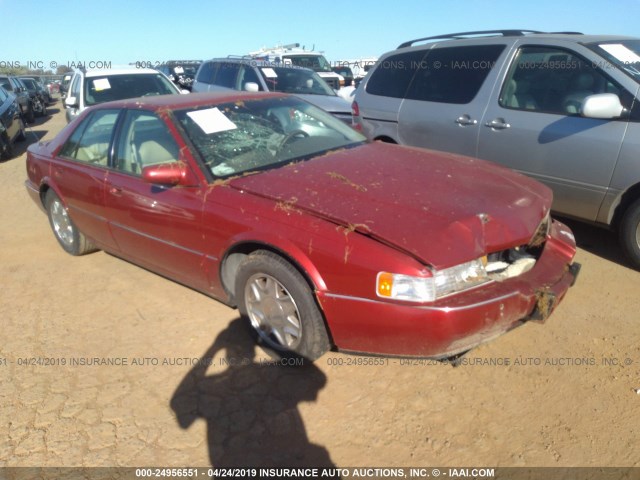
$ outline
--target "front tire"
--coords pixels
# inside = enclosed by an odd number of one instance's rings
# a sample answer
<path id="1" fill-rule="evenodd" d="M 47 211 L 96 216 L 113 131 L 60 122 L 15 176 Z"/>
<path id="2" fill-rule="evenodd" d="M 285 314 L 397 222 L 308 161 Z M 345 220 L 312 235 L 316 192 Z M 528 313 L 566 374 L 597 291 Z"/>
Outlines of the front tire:
<path id="1" fill-rule="evenodd" d="M 91 241 L 86 238 L 76 227 L 68 213 L 68 211 L 58 196 L 53 190 L 49 190 L 46 195 L 45 200 L 45 207 L 48 214 L 50 224 L 55 237 L 63 249 L 68 253 L 75 256 L 79 256 L 97 250 Z"/>
<path id="2" fill-rule="evenodd" d="M 3 160 L 8 160 L 12 158 L 14 154 L 14 150 L 9 138 L 3 133 L 0 139 L 0 160 L 5 161 Z"/>
<path id="3" fill-rule="evenodd" d="M 640 270 L 640 199 L 638 199 L 627 209 L 620 224 L 619 235 L 621 245 L 624 252 L 634 267 Z"/>
<path id="4" fill-rule="evenodd" d="M 20 141 L 24 141 L 26 138 L 25 125 L 21 115 L 18 120 L 19 122 L 19 133 L 17 136 L 17 140 Z"/>
<path id="5" fill-rule="evenodd" d="M 296 268 L 280 256 L 265 250 L 258 250 L 245 258 L 239 266 L 235 284 L 235 290 L 241 315 L 248 320 L 259 344 L 274 358 L 301 358 L 314 361 L 330 349 L 330 342 L 322 315 L 307 281 Z"/>

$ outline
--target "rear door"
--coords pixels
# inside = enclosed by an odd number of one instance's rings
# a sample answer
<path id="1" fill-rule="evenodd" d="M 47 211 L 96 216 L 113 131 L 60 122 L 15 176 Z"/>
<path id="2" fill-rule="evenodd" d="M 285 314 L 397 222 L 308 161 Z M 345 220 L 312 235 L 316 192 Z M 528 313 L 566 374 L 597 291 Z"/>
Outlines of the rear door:
<path id="1" fill-rule="evenodd" d="M 400 109 L 398 123 L 400 143 L 467 155 L 474 155 L 476 149 L 481 120 L 497 78 L 501 56 L 505 55 L 507 44 L 505 42 L 486 45 L 473 45 L 437 48 L 431 48 L 420 62 Z"/>
<path id="2" fill-rule="evenodd" d="M 50 175 L 53 179 L 53 187 L 65 202 L 72 219 L 80 231 L 100 244 L 101 248 L 114 249 L 115 245 L 111 236 L 105 216 L 104 193 L 104 186 L 107 175 L 108 156 L 115 126 L 120 112 L 119 108 L 96 111 L 84 118 L 71 135 L 52 162 Z"/>
<path id="3" fill-rule="evenodd" d="M 477 157 L 497 162 L 533 177 L 549 186 L 554 192 L 554 210 L 560 213 L 594 221 L 611 180 L 627 125 L 625 120 L 602 120 L 582 117 L 579 112 L 585 96 L 600 93 L 616 93 L 627 107 L 631 105 L 632 96 L 599 67 L 602 63 L 599 57 L 590 58 L 586 49 L 581 53 L 571 49 L 544 45 L 522 45 L 516 52 L 501 87 L 493 97 L 481 122 Z"/>

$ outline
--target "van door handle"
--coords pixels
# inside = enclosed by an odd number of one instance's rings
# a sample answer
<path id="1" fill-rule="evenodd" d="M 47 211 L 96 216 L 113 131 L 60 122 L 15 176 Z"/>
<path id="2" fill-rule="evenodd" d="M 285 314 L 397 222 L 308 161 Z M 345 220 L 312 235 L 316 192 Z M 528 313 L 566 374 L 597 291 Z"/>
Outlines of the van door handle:
<path id="1" fill-rule="evenodd" d="M 466 114 L 459 117 L 454 122 L 462 126 L 476 125 L 478 123 L 477 120 L 471 118 L 469 115 Z"/>
<path id="2" fill-rule="evenodd" d="M 502 118 L 498 118 L 484 124 L 486 125 L 486 126 L 496 130 L 508 129 L 512 126 L 508 123 Z"/>

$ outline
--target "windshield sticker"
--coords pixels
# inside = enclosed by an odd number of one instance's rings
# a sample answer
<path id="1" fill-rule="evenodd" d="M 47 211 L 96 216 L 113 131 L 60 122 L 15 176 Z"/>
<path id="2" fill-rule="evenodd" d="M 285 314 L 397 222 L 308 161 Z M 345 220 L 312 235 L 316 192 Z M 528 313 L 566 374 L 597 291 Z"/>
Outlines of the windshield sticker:
<path id="1" fill-rule="evenodd" d="M 93 80 L 93 84 L 96 91 L 99 91 L 106 90 L 111 88 L 108 78 L 101 78 Z"/>
<path id="2" fill-rule="evenodd" d="M 203 131 L 206 134 L 211 134 L 235 129 L 238 127 L 231 121 L 217 108 L 208 108 L 210 109 L 199 110 L 186 113 Z"/>
<path id="3" fill-rule="evenodd" d="M 179 66 L 177 66 L 174 68 L 174 72 L 177 74 L 183 74 L 184 72 L 184 71 L 183 67 Z"/>
<path id="4" fill-rule="evenodd" d="M 274 69 L 272 68 L 262 68 L 262 71 L 267 78 L 277 78 L 278 76 Z"/>
<path id="5" fill-rule="evenodd" d="M 640 62 L 640 57 L 634 52 L 624 45 L 622 44 L 603 44 L 599 46 L 612 55 L 618 60 L 623 63 L 636 63 Z"/>

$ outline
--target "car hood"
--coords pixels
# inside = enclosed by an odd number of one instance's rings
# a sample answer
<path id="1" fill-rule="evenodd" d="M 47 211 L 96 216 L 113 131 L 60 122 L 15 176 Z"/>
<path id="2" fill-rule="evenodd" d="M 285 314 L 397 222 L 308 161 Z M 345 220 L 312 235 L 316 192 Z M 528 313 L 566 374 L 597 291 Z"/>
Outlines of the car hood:
<path id="1" fill-rule="evenodd" d="M 351 116 L 351 104 L 344 99 L 338 96 L 311 94 L 294 94 L 298 97 L 330 113 L 342 113 Z"/>
<path id="2" fill-rule="evenodd" d="M 425 263 L 439 269 L 469 261 L 485 254 L 528 243 L 550 208 L 552 200 L 551 190 L 539 183 L 512 171 L 485 161 L 438 152 L 375 142 L 326 154 L 307 161 L 291 164 L 281 168 L 230 180 L 229 186 L 276 201 L 286 202 L 294 208 L 369 236 L 405 252 Z"/>

